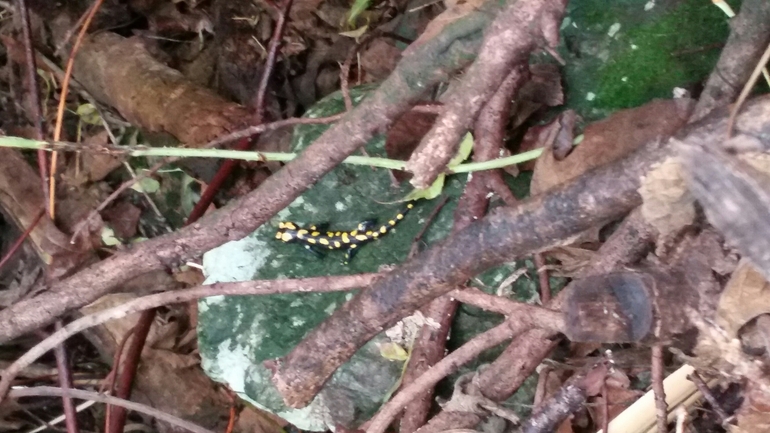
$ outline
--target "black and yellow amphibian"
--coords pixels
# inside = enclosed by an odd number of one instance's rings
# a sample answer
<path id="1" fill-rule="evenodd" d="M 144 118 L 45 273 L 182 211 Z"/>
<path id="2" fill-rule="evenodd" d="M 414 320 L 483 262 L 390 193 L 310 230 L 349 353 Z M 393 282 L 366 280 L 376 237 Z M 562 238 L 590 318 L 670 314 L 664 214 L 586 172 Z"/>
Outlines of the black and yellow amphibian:
<path id="1" fill-rule="evenodd" d="M 301 243 L 308 250 L 317 253 L 321 250 L 345 250 L 346 254 L 343 263 L 347 264 L 362 245 L 383 236 L 399 223 L 414 206 L 414 202 L 408 202 L 394 217 L 378 227 L 375 222 L 370 220 L 359 223 L 355 229 L 347 231 L 329 231 L 312 225 L 305 228 L 298 224 L 291 222 L 280 222 L 275 238 L 287 243 Z"/>

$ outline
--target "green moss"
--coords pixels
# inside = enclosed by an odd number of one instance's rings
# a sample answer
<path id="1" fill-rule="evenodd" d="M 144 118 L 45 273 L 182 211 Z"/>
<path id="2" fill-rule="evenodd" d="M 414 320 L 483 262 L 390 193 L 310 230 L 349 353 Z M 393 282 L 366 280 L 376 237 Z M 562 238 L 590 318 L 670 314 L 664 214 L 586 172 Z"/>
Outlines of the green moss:
<path id="1" fill-rule="evenodd" d="M 572 3 L 562 30 L 564 41 L 562 52 L 568 63 L 564 71 L 568 106 L 575 109 L 587 119 L 599 119 L 618 109 L 638 106 L 654 98 L 671 98 L 674 86 L 691 89 L 706 78 L 716 62 L 721 48 L 729 32 L 726 16 L 709 2 L 697 0 L 659 1 L 650 10 L 644 10 L 648 0 L 632 0 L 610 3 L 599 0 L 583 0 Z"/>

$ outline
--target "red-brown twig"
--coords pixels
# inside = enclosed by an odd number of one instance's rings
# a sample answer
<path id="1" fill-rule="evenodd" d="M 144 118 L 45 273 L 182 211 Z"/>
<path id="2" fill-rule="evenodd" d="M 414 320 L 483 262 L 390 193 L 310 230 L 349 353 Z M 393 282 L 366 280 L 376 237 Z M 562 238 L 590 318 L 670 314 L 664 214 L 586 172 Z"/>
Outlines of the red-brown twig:
<path id="1" fill-rule="evenodd" d="M 45 214 L 45 210 L 41 210 L 38 215 L 33 221 L 30 225 L 19 237 L 0 260 L 0 269 L 4 266 L 21 246 L 26 239 L 38 224 Z"/>
<path id="2" fill-rule="evenodd" d="M 540 296 L 541 303 L 545 304 L 551 300 L 551 291 L 549 277 L 545 259 L 542 253 L 537 253 L 533 255 L 536 270 L 538 275 Z"/>
<path id="3" fill-rule="evenodd" d="M 93 18 L 104 0 L 96 0 L 84 22 L 72 48 L 66 65 L 64 81 L 62 79 L 62 84 L 53 139 L 55 141 L 60 141 L 67 96 L 75 58 Z M 56 185 L 55 180 L 57 160 L 57 152 L 53 152 L 51 158 L 49 185 L 49 202 L 48 209 L 50 218 L 54 220 L 55 214 L 55 189 Z"/>
<path id="4" fill-rule="evenodd" d="M 142 312 L 136 324 L 132 329 L 132 336 L 122 367 L 117 370 L 119 372 L 117 388 L 115 390 L 115 397 L 128 400 L 130 396 L 134 378 L 138 369 L 143 348 L 155 317 L 156 309 L 150 309 Z M 124 407 L 116 406 L 110 406 L 109 421 L 104 433 L 122 433 L 124 428 L 127 415 L 127 411 Z"/>
<path id="5" fill-rule="evenodd" d="M 0 401 L 6 395 L 16 375 L 44 354 L 73 335 L 91 327 L 138 312 L 169 304 L 185 302 L 204 297 L 219 295 L 261 295 L 283 293 L 312 292 L 316 293 L 348 290 L 368 286 L 382 274 L 358 274 L 360 275 L 333 277 L 322 277 L 302 279 L 252 281 L 228 283 L 219 283 L 182 290 L 155 294 L 135 299 L 119 306 L 92 314 L 73 321 L 32 348 L 4 370 L 0 384 Z"/>
<path id="6" fill-rule="evenodd" d="M 32 43 L 29 16 L 29 12 L 26 4 L 26 0 L 18 0 L 18 7 L 20 15 L 22 30 L 22 34 L 24 43 L 28 90 L 31 111 L 30 115 L 32 122 L 35 134 L 34 138 L 38 140 L 44 140 L 43 123 L 43 119 L 39 94 L 35 51 Z M 47 169 L 47 161 L 46 152 L 42 149 L 37 150 L 37 163 L 46 206 L 48 206 Z"/>
<path id="7" fill-rule="evenodd" d="M 267 56 L 254 102 L 255 113 L 254 123 L 259 125 L 264 123 L 265 101 L 269 80 L 273 70 L 285 27 L 286 18 L 290 10 L 293 0 L 284 0 L 284 5 L 280 12 L 279 17 L 270 42 Z M 186 220 L 186 224 L 190 224 L 198 220 L 207 210 L 224 183 L 230 176 L 238 161 L 229 159 L 222 162 L 215 175 L 208 184 Z M 254 137 L 240 139 L 234 150 L 247 150 Z"/>
<path id="8" fill-rule="evenodd" d="M 103 393 L 106 389 L 111 395 L 114 391 L 114 386 L 119 373 L 123 350 L 129 339 L 134 332 L 134 328 L 127 331 L 118 344 L 118 345 L 113 356 L 113 364 L 111 369 L 100 388 L 100 393 Z M 105 433 L 111 424 L 111 405 L 107 402 L 105 414 Z"/>
<path id="9" fill-rule="evenodd" d="M 66 428 L 68 433 L 79 433 L 76 409 L 72 399 L 67 393 L 72 387 L 72 373 L 68 362 L 67 353 L 64 344 L 58 344 L 54 350 L 58 372 L 58 378 L 61 389 L 64 391 L 62 397 Z M 54 324 L 57 331 L 63 327 L 61 319 Z"/>
<path id="10" fill-rule="evenodd" d="M 268 52 L 255 100 L 254 106 L 256 111 L 256 119 L 257 123 L 264 123 L 265 98 L 267 91 L 269 80 L 275 65 L 277 55 L 281 42 L 284 31 L 286 20 L 293 4 L 293 0 L 284 0 L 269 46 Z"/>

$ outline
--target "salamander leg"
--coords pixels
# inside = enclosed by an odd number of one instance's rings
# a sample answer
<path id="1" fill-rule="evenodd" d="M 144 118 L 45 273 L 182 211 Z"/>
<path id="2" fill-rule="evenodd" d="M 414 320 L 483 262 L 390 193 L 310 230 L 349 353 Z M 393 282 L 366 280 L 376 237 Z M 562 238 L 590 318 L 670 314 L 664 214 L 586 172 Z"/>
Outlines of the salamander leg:
<path id="1" fill-rule="evenodd" d="M 325 254 L 317 247 L 312 245 L 306 244 L 305 243 L 304 248 L 319 258 L 324 258 Z"/>

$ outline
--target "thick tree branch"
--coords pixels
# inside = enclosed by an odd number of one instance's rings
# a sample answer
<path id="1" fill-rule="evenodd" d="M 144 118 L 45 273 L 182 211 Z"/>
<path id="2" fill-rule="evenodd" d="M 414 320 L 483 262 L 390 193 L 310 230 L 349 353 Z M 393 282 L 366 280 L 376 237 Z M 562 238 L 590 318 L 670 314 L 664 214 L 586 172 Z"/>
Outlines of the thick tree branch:
<path id="1" fill-rule="evenodd" d="M 553 189 L 546 194 L 534 197 L 513 208 L 504 208 L 451 237 L 441 245 L 427 251 L 388 275 L 345 305 L 312 332 L 287 356 L 269 364 L 275 371 L 273 381 L 289 406 L 302 407 L 308 404 L 335 370 L 372 337 L 431 300 L 442 295 L 472 276 L 517 257 L 559 244 L 564 239 L 608 220 L 622 216 L 642 202 L 638 192 L 641 178 L 651 166 L 671 154 L 671 150 L 661 138 L 624 159 L 589 172 L 570 183 Z M 739 134 L 750 136 L 753 141 L 770 140 L 766 129 L 770 128 L 770 98 L 765 97 L 751 103 L 741 116 Z M 688 127 L 681 135 L 683 141 L 697 143 L 722 141 L 726 122 L 724 110 Z"/>
<path id="2" fill-rule="evenodd" d="M 477 58 L 464 75 L 464 79 L 448 99 L 443 112 L 410 158 L 407 168 L 415 174 L 411 182 L 417 188 L 428 187 L 456 153 L 463 135 L 469 130 L 485 103 L 489 101 L 511 71 L 518 70 L 522 75 L 528 72 L 529 57 L 533 50 L 544 42 L 552 47 L 558 44 L 558 28 L 563 16 L 566 0 L 519 0 L 508 2 L 485 33 L 484 43 Z"/>
<path id="3" fill-rule="evenodd" d="M 26 300 L 0 312 L 0 342 L 14 338 L 51 322 L 63 313 L 90 303 L 109 292 L 128 279 L 150 271 L 172 268 L 228 241 L 242 238 L 263 224 L 276 213 L 285 207 L 375 134 L 383 130 L 408 109 L 435 83 L 448 79 L 450 75 L 465 65 L 479 47 L 481 40 L 480 32 L 489 21 L 489 9 L 495 6 L 491 4 L 482 11 L 472 13 L 446 27 L 442 33 L 411 51 L 402 60 L 392 75 L 371 95 L 341 121 L 329 129 L 297 158 L 267 180 L 252 193 L 203 218 L 199 222 L 168 235 L 143 242 L 129 251 L 120 253 L 52 286 L 50 291 L 32 299 Z"/>
<path id="4" fill-rule="evenodd" d="M 717 63 L 709 78 L 693 113 L 691 120 L 698 120 L 702 118 L 715 108 L 725 106 L 733 102 L 748 79 L 762 54 L 770 41 L 770 2 L 763 0 L 746 0 L 742 4 L 739 12 L 731 23 L 731 33 Z"/>

